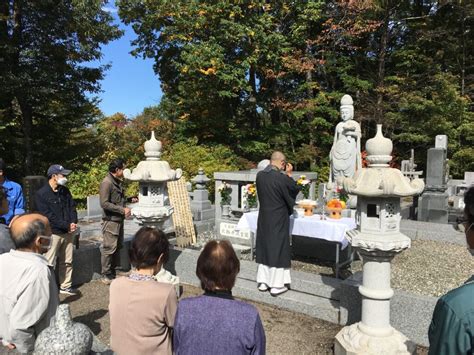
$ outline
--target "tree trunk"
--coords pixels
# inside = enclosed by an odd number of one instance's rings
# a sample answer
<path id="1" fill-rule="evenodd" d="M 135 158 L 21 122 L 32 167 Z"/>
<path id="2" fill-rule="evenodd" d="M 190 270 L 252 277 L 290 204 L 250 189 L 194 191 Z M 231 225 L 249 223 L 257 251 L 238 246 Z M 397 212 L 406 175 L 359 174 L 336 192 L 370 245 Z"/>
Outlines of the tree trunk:
<path id="1" fill-rule="evenodd" d="M 257 93 L 256 84 L 256 74 L 255 67 L 253 64 L 250 66 L 249 73 L 249 81 L 251 88 L 251 93 L 249 98 L 250 108 L 250 125 L 251 129 L 259 129 L 260 127 L 260 123 L 258 119 L 257 106 L 257 102 L 256 97 Z"/>
<path id="2" fill-rule="evenodd" d="M 461 29 L 462 33 L 461 38 L 462 55 L 461 62 L 461 96 L 465 96 L 465 79 L 466 57 L 466 28 L 465 24 L 467 19 L 465 5 L 464 7 L 462 1 L 461 3 L 462 8 L 461 15 L 462 16 L 461 23 Z"/>
<path id="3" fill-rule="evenodd" d="M 312 70 L 308 69 L 306 72 L 307 94 L 307 100 L 311 100 L 314 99 L 314 93 L 311 85 L 310 85 L 313 81 Z M 311 129 L 309 132 L 309 142 L 308 142 L 311 147 L 316 147 L 315 138 L 315 132 Z M 309 125 L 311 128 L 311 124 L 314 119 L 314 112 L 309 110 L 306 114 L 306 118 Z M 316 166 L 316 156 L 309 159 L 310 170 L 314 170 Z M 311 48 L 309 44 L 307 44 L 306 49 L 306 55 L 309 59 L 311 56 Z"/>
<path id="4" fill-rule="evenodd" d="M 271 125 L 274 126 L 279 125 L 281 122 L 281 115 L 280 108 L 275 106 L 270 100 L 269 102 L 269 106 L 271 109 L 269 108 L 269 113 L 271 121 Z M 269 94 L 268 97 L 279 98 L 279 93 L 278 84 L 276 80 L 272 78 L 267 80 L 267 90 Z"/>
<path id="5" fill-rule="evenodd" d="M 375 119 L 377 123 L 382 123 L 384 113 L 383 104 L 384 86 L 385 68 L 386 56 L 389 33 L 390 10 L 391 4 L 388 0 L 385 10 L 383 23 L 382 28 L 382 32 L 380 41 L 380 45 L 378 59 L 377 86 L 376 106 L 375 111 Z"/>
<path id="6" fill-rule="evenodd" d="M 18 99 L 19 104 L 22 116 L 22 124 L 23 122 L 22 128 L 24 136 L 25 158 L 25 171 L 26 175 L 30 175 L 32 172 L 33 163 L 32 134 L 33 123 L 32 114 L 32 110 L 29 104 L 23 99 Z"/>
<path id="7" fill-rule="evenodd" d="M 0 1 L 0 42 L 2 45 L 6 45 L 9 39 L 8 32 L 9 7 L 9 5 L 8 1 Z M 2 53 L 2 57 L 4 54 L 6 53 Z"/>
<path id="8" fill-rule="evenodd" d="M 25 173 L 28 175 L 32 173 L 33 159 L 32 137 L 33 119 L 32 109 L 28 102 L 28 100 L 22 92 L 20 87 L 14 94 L 20 107 L 22 119 L 22 128 L 24 139 L 25 156 L 24 165 Z M 22 42 L 22 33 L 23 29 L 22 18 L 22 0 L 15 0 L 13 3 L 13 29 L 11 37 L 12 47 L 15 51 L 12 55 L 11 61 L 12 65 L 12 71 L 14 75 L 18 75 L 20 63 L 20 50 Z"/>

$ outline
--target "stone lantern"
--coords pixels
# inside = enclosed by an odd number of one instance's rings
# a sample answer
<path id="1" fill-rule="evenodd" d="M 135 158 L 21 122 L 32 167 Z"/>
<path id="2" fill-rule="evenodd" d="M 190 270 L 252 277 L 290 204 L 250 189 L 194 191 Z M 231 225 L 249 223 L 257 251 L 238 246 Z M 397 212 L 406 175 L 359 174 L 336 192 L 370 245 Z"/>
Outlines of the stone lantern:
<path id="1" fill-rule="evenodd" d="M 167 182 L 179 179 L 182 175 L 182 169 L 172 170 L 168 162 L 160 160 L 162 144 L 155 137 L 152 131 L 150 140 L 145 142 L 144 147 L 146 160 L 140 162 L 132 172 L 128 169 L 124 169 L 124 177 L 129 180 L 139 182 L 139 200 L 137 206 L 133 208 L 131 212 L 133 216 L 139 223 L 139 224 L 163 229 L 163 225 L 173 212 L 173 207 L 170 205 L 167 188 Z"/>
<path id="2" fill-rule="evenodd" d="M 353 178 L 347 178 L 343 180 L 344 189 L 349 193 L 357 196 L 356 229 L 348 232 L 346 236 L 359 254 L 363 262 L 363 280 L 359 290 L 362 297 L 362 317 L 361 322 L 344 327 L 336 336 L 335 347 L 335 354 L 410 354 L 415 350 L 415 345 L 390 325 L 390 300 L 393 294 L 390 284 L 391 261 L 395 255 L 410 247 L 411 239 L 400 232 L 400 198 L 420 194 L 424 188 L 424 182 L 418 178 L 411 181 L 402 174 L 400 170 L 389 167 L 393 145 L 390 139 L 385 138 L 382 133 L 382 125 L 377 125 L 377 135 L 366 142 L 367 160 L 370 167 L 359 170 Z"/>

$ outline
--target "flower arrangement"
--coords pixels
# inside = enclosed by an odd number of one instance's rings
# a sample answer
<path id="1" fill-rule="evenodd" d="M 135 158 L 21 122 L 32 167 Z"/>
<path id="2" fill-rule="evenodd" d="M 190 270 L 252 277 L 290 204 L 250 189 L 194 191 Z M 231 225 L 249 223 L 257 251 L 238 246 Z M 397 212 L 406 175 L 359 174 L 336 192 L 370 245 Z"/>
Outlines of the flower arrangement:
<path id="1" fill-rule="evenodd" d="M 344 189 L 340 187 L 337 187 L 336 190 L 337 197 L 338 199 L 347 203 L 348 199 L 348 195 Z"/>
<path id="2" fill-rule="evenodd" d="M 229 183 L 223 182 L 222 185 L 219 186 L 218 191 L 220 192 L 221 198 L 221 205 L 229 205 L 231 201 L 231 195 L 232 189 Z"/>
<path id="3" fill-rule="evenodd" d="M 301 188 L 301 193 L 302 193 L 304 198 L 307 199 L 309 198 L 310 187 L 310 183 L 311 181 L 307 179 L 305 175 L 301 175 L 299 179 L 297 181 L 297 186 L 298 184 Z"/>
<path id="4" fill-rule="evenodd" d="M 257 194 L 256 185 L 253 183 L 246 185 L 246 196 L 248 207 L 251 208 L 257 207 Z"/>

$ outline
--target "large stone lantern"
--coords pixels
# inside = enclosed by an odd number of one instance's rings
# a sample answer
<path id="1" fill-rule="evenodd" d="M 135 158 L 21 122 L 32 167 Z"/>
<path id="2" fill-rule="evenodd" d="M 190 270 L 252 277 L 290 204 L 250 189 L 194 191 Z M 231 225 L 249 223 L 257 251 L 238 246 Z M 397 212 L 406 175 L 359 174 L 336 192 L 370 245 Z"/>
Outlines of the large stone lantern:
<path id="1" fill-rule="evenodd" d="M 162 144 L 155 137 L 154 132 L 152 132 L 150 140 L 146 141 L 144 145 L 146 160 L 140 162 L 132 172 L 128 169 L 124 169 L 124 177 L 129 180 L 139 182 L 139 200 L 137 206 L 133 208 L 131 212 L 134 218 L 142 225 L 150 226 L 163 229 L 163 225 L 173 212 L 173 207 L 170 205 L 167 188 L 167 181 L 171 181 L 179 179 L 183 173 L 181 169 L 172 170 L 168 162 L 160 160 Z"/>
<path id="2" fill-rule="evenodd" d="M 356 215 L 357 229 L 348 232 L 346 236 L 359 254 L 363 262 L 363 280 L 359 290 L 362 297 L 362 317 L 361 322 L 344 327 L 336 336 L 335 347 L 335 354 L 408 354 L 414 352 L 415 345 L 390 325 L 390 299 L 394 295 L 390 285 L 391 261 L 395 255 L 410 247 L 411 239 L 400 232 L 400 198 L 420 194 L 424 188 L 424 182 L 418 178 L 411 181 L 402 174 L 400 170 L 389 167 L 393 145 L 390 139 L 383 137 L 382 130 L 382 125 L 377 125 L 377 133 L 375 137 L 367 141 L 366 148 L 369 167 L 359 170 L 353 178 L 347 178 L 343 180 L 344 189 L 349 193 L 357 196 L 357 208 Z"/>

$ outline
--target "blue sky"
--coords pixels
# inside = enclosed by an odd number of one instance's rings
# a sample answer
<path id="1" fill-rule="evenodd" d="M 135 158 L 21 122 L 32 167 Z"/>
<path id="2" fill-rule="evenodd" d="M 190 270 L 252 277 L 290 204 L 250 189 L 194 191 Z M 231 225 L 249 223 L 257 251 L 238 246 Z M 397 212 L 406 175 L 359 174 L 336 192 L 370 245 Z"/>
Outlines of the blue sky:
<path id="1" fill-rule="evenodd" d="M 111 67 L 105 74 L 105 79 L 100 83 L 103 91 L 97 95 L 101 100 L 99 106 L 105 115 L 111 115 L 117 112 L 122 112 L 130 118 L 142 111 L 145 107 L 158 104 L 162 95 L 159 79 L 153 71 L 153 60 L 136 58 L 129 54 L 132 49 L 131 42 L 136 36 L 132 28 L 121 23 L 119 19 L 113 2 L 111 2 L 104 8 L 114 16 L 115 20 L 125 32 L 123 36 L 119 39 L 110 43 L 102 48 L 103 56 L 99 63 L 104 64 L 110 63 Z"/>

